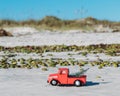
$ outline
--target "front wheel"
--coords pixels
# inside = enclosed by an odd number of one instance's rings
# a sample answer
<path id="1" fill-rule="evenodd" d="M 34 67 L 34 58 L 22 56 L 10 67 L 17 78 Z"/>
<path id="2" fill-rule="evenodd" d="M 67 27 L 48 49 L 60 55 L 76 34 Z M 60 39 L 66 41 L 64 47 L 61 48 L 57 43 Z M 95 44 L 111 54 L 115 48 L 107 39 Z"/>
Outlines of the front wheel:
<path id="1" fill-rule="evenodd" d="M 55 80 L 52 80 L 50 83 L 51 85 L 55 86 L 59 83 Z"/>
<path id="2" fill-rule="evenodd" d="M 74 84 L 77 88 L 78 87 L 82 85 L 81 81 L 77 80 L 74 82 Z"/>

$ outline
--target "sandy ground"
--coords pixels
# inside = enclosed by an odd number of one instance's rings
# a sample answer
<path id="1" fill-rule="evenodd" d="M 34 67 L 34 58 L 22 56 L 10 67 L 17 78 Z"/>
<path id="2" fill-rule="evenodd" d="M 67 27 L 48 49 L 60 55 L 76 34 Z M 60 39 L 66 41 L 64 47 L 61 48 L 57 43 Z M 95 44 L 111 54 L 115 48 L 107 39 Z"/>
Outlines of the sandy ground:
<path id="1" fill-rule="evenodd" d="M 30 27 L 7 27 L 3 29 L 5 29 L 5 30 L 11 33 L 12 33 L 13 36 L 23 36 L 35 33 L 40 32 L 34 28 Z"/>
<path id="2" fill-rule="evenodd" d="M 32 53 L 29 54 L 25 53 L 13 53 L 11 54 L 16 56 L 14 57 L 10 57 L 13 58 L 19 59 L 22 58 L 27 59 L 31 58 L 38 59 L 49 59 L 53 58 L 57 59 L 58 58 L 59 59 L 60 58 L 64 60 L 65 58 L 66 60 L 71 58 L 75 60 L 91 61 L 97 61 L 101 59 L 101 60 L 106 61 L 120 61 L 120 56 L 110 56 L 103 53 L 99 53 L 95 54 L 90 53 L 85 56 L 84 56 L 78 53 L 81 53 L 79 52 L 45 52 L 47 53 L 43 53 L 42 56 L 40 54 Z M 0 52 L 0 61 L 2 57 L 8 55 L 8 53 Z M 53 56 L 48 56 L 51 55 Z M 70 54 L 72 55 L 69 55 Z"/>
<path id="3" fill-rule="evenodd" d="M 14 35 L 15 33 L 14 37 L 0 37 L 0 45 L 3 46 L 18 46 L 25 45 L 23 46 L 30 45 L 59 45 L 63 44 L 68 45 L 85 45 L 96 44 L 100 44 L 102 43 L 107 44 L 120 43 L 120 33 L 86 33 L 74 32 L 76 31 L 72 32 L 68 33 L 70 32 L 63 33 L 65 32 L 39 32 L 36 30 L 32 28 L 12 28 L 14 29 L 9 29 Z"/>
<path id="4" fill-rule="evenodd" d="M 57 68 L 50 68 L 49 71 L 45 72 L 44 72 L 39 69 L 33 69 L 29 70 L 25 69 L 9 69 L 5 70 L 1 69 L 0 72 L 0 94 L 2 94 L 2 96 L 52 96 L 50 95 L 59 96 L 65 96 L 63 95 L 70 96 L 97 96 L 118 96 L 119 93 L 120 95 L 119 87 L 120 89 L 120 68 L 109 68 L 109 67 L 99 70 L 98 71 L 97 67 L 92 67 L 85 73 L 87 76 L 87 82 L 86 86 L 81 87 L 69 86 L 52 86 L 46 83 L 47 77 L 49 73 L 53 73 L 57 71 Z M 72 67 L 71 65 L 70 70 L 78 70 L 78 67 L 76 66 Z M 102 78 L 97 78 L 97 77 L 101 77 Z M 86 68 L 85 66 L 84 68 Z"/>
<path id="5" fill-rule="evenodd" d="M 93 67 L 89 66 L 89 64 L 86 66 L 82 68 L 86 69 L 89 68 L 89 70 L 85 73 L 87 76 L 87 82 L 86 86 L 81 87 L 67 86 L 58 86 L 54 87 L 46 83 L 47 79 L 47 78 L 50 73 L 53 73 L 57 71 L 58 67 L 54 68 L 49 68 L 49 70 L 44 72 L 40 68 L 38 69 L 0 69 L 0 92 L 1 96 L 54 96 L 83 96 L 118 96 L 120 93 L 119 88 L 120 90 L 120 67 L 116 68 L 111 67 L 107 67 L 99 70 L 97 66 Z M 63 33 L 59 32 L 53 33 L 55 32 L 39 32 L 29 28 L 24 28 L 20 29 L 18 28 L 13 30 L 14 35 L 15 33 L 14 37 L 0 37 L 0 46 L 12 46 L 33 45 L 52 45 L 56 44 L 58 45 L 62 44 L 71 45 L 75 45 L 73 44 L 80 45 L 98 44 L 102 43 L 107 44 L 120 43 L 120 33 L 85 33 L 73 32 L 67 33 L 69 32 Z M 110 60 L 108 59 L 115 60 L 119 60 L 120 57 L 113 57 L 107 56 L 104 54 L 96 54 L 98 55 L 96 58 L 96 55 L 92 54 L 88 54 L 88 56 L 86 57 L 79 55 L 78 55 L 74 51 L 72 58 L 78 59 L 91 60 L 97 60 L 97 58 L 98 57 L 104 60 Z M 31 57 L 38 58 L 37 54 L 27 54 L 15 53 L 17 54 L 17 58 L 27 58 Z M 60 52 L 62 53 L 52 53 L 54 58 L 60 58 L 58 57 L 65 58 L 69 58 L 68 53 L 64 52 Z M 70 71 L 73 72 L 79 70 L 79 66 L 70 66 Z M 45 58 L 51 58 L 46 54 L 52 54 L 50 53 L 44 53 Z M 0 55 L 4 55 L 1 51 Z"/>

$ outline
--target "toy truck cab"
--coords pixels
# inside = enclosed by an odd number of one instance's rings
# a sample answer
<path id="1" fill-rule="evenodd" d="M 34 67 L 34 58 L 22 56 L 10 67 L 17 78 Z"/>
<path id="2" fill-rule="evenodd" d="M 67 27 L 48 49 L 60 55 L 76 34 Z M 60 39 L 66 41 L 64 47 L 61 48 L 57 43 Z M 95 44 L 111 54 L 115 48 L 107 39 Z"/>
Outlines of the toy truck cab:
<path id="1" fill-rule="evenodd" d="M 81 86 L 86 84 L 86 75 L 77 76 L 73 75 L 69 75 L 69 69 L 67 68 L 59 68 L 58 73 L 54 74 L 50 74 L 48 78 L 47 82 L 52 85 L 55 86 L 59 84 L 59 85 L 63 84 L 61 85 L 66 84 L 72 85 L 70 84 L 77 86 Z"/>

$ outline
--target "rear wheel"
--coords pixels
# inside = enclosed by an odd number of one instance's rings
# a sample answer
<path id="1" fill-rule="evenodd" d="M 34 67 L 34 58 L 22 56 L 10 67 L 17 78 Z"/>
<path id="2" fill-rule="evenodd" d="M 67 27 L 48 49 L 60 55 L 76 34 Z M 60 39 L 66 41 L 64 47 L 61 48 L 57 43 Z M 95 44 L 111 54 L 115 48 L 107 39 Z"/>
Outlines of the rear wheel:
<path id="1" fill-rule="evenodd" d="M 74 82 L 74 84 L 77 88 L 78 87 L 82 85 L 81 81 L 77 80 Z"/>
<path id="2" fill-rule="evenodd" d="M 54 86 L 56 86 L 58 83 L 58 81 L 54 80 L 52 80 L 50 84 Z"/>

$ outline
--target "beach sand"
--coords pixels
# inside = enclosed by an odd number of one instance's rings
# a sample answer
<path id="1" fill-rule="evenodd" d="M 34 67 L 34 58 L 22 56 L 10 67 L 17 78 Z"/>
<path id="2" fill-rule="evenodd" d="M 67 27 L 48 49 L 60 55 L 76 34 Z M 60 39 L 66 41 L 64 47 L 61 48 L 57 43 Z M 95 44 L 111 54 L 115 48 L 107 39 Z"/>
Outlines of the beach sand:
<path id="1" fill-rule="evenodd" d="M 47 78 L 50 73 L 52 73 L 56 72 L 59 67 L 58 65 L 56 68 L 49 68 L 48 71 L 43 72 L 40 68 L 36 69 L 0 69 L 0 92 L 1 96 L 54 96 L 104 96 L 118 96 L 120 93 L 119 88 L 120 90 L 120 67 L 116 68 L 112 67 L 106 67 L 102 69 L 98 69 L 98 67 L 97 66 L 91 67 L 89 64 L 83 67 L 84 69 L 89 68 L 89 70 L 84 74 L 87 75 L 87 82 L 86 86 L 81 87 L 69 86 L 55 86 L 55 87 L 48 84 L 47 83 Z M 17 28 L 15 29 L 8 29 L 13 32 L 14 36 L 15 37 L 0 37 L 0 46 L 8 46 L 10 47 L 17 46 L 36 45 L 34 46 L 43 45 L 59 45 L 63 44 L 68 45 L 80 45 L 101 44 L 120 44 L 120 33 L 92 33 L 66 32 L 67 33 L 61 32 L 45 32 L 47 31 L 41 32 L 34 30 L 36 29 L 28 28 Z M 63 58 L 67 58 L 66 53 L 62 52 L 60 53 L 53 53 L 55 57 L 55 58 L 59 58 L 60 56 Z M 119 60 L 120 57 L 111 57 L 106 56 L 103 54 L 99 54 L 102 58 L 108 60 L 112 58 L 112 60 Z M 80 70 L 78 66 L 64 66 L 71 69 L 70 70 L 71 72 L 75 72 L 76 70 Z M 94 55 L 88 55 L 88 60 L 97 59 Z M 29 57 L 32 57 L 32 53 L 24 57 L 26 58 Z M 87 59 L 85 57 L 79 57 L 79 58 L 83 59 Z M 78 59 L 78 55 L 73 57 L 77 59 Z M 18 58 L 23 56 L 23 54 L 18 56 Z M 36 58 L 38 57 L 37 55 Z"/>

